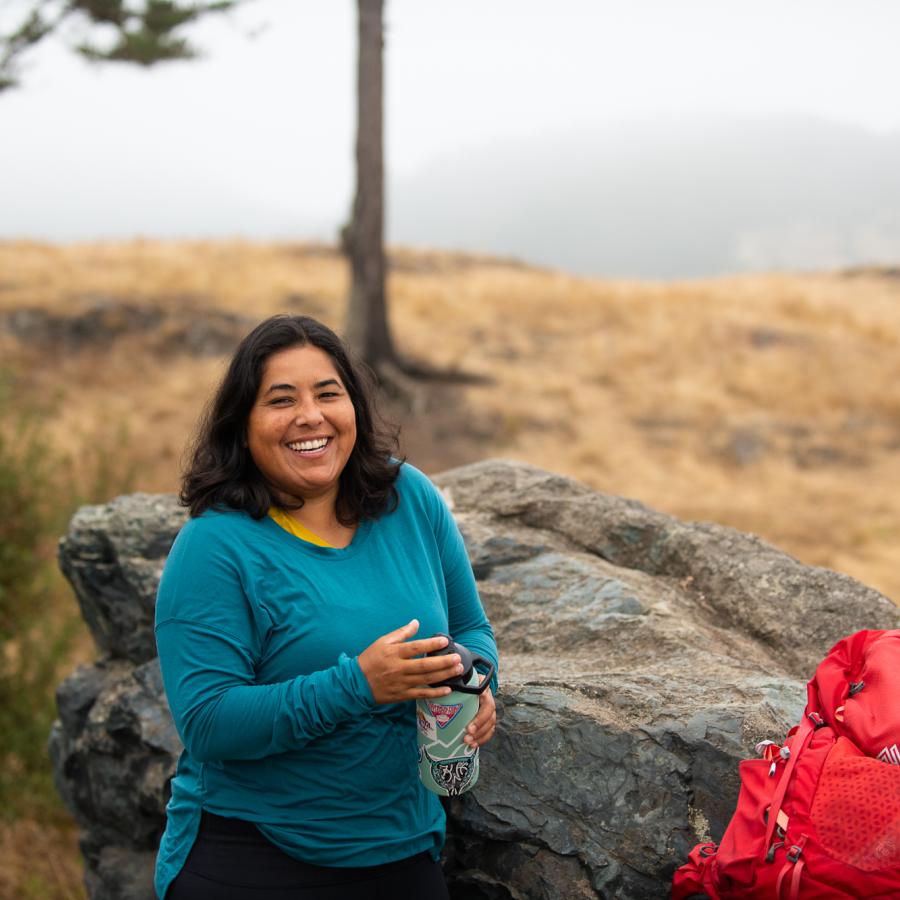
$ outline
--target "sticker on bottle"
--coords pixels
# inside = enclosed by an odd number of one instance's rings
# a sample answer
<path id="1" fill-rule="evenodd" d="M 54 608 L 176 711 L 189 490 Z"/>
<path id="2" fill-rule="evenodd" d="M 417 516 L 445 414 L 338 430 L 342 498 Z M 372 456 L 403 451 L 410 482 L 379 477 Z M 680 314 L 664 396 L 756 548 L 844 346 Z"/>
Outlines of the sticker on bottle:
<path id="1" fill-rule="evenodd" d="M 441 704 L 430 701 L 426 703 L 439 728 L 445 728 L 455 718 L 462 708 L 463 704 L 459 703 L 453 704 Z"/>
<path id="2" fill-rule="evenodd" d="M 431 741 L 435 741 L 437 736 L 435 719 L 431 716 L 424 713 L 421 709 L 417 709 L 417 723 L 418 731 L 426 738 Z"/>

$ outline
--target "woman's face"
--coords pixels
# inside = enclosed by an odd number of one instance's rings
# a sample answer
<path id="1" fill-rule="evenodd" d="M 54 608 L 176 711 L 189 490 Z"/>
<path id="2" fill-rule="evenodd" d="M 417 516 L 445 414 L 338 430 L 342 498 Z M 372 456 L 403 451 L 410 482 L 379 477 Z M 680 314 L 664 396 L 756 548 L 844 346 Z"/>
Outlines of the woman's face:
<path id="1" fill-rule="evenodd" d="M 325 495 L 337 496 L 339 477 L 350 456 L 356 440 L 356 419 L 353 404 L 329 354 L 312 344 L 284 349 L 270 356 L 265 365 L 258 393 L 247 422 L 247 444 L 253 460 L 267 482 L 279 493 L 306 500 Z"/>

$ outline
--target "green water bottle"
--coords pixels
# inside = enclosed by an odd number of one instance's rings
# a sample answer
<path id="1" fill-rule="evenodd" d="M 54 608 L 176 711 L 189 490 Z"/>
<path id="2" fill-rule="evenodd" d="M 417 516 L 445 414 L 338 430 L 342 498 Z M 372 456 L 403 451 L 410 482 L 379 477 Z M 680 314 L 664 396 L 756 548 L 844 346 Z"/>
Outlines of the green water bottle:
<path id="1" fill-rule="evenodd" d="M 494 663 L 473 654 L 464 646 L 455 642 L 448 637 L 448 646 L 428 656 L 459 654 L 464 671 L 458 676 L 437 683 L 433 686 L 450 686 L 452 690 L 451 694 L 435 699 L 418 699 L 416 703 L 418 759 L 419 776 L 426 788 L 441 796 L 457 796 L 472 788 L 479 778 L 479 750 L 464 742 L 465 731 L 479 710 L 479 694 L 487 689 L 494 670 Z M 475 667 L 476 662 L 488 666 L 489 670 L 481 682 Z"/>

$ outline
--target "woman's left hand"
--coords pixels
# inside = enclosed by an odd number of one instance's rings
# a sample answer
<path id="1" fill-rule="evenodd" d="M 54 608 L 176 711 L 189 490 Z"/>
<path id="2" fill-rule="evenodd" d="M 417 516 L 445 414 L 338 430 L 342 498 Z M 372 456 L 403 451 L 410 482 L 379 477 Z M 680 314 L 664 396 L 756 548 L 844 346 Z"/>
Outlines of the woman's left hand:
<path id="1" fill-rule="evenodd" d="M 467 729 L 464 739 L 465 743 L 476 748 L 481 746 L 490 740 L 494 735 L 496 724 L 496 710 L 495 701 L 491 689 L 487 688 L 479 697 L 479 710 Z M 483 681 L 485 676 L 479 672 L 479 680 Z"/>

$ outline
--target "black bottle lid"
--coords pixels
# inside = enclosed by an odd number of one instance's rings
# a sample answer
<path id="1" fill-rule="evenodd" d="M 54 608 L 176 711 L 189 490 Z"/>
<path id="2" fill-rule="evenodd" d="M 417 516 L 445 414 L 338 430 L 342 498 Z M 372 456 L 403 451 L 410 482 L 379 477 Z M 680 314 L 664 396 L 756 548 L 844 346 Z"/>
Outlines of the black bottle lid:
<path id="1" fill-rule="evenodd" d="M 446 647 L 426 654 L 428 656 L 437 656 L 459 654 L 464 671 L 459 675 L 433 684 L 434 687 L 448 686 L 455 690 L 463 693 L 480 695 L 487 688 L 494 671 L 493 663 L 488 660 L 474 654 L 463 645 L 454 641 L 447 635 L 443 633 L 436 633 L 431 637 L 438 637 L 443 636 L 448 638 L 448 643 Z M 481 663 L 488 666 L 489 670 L 480 685 L 468 685 L 475 663 Z"/>

